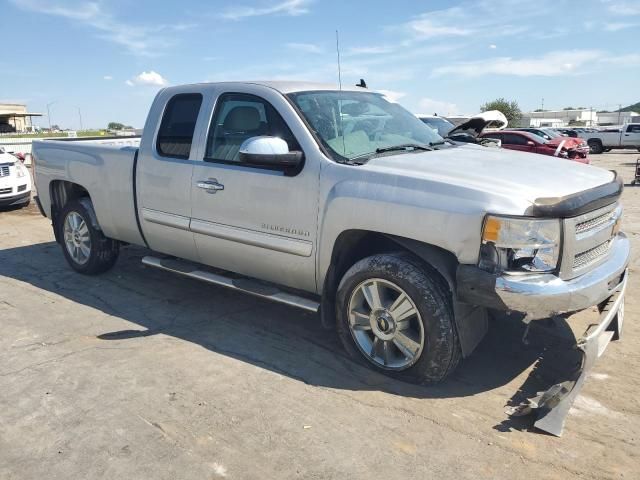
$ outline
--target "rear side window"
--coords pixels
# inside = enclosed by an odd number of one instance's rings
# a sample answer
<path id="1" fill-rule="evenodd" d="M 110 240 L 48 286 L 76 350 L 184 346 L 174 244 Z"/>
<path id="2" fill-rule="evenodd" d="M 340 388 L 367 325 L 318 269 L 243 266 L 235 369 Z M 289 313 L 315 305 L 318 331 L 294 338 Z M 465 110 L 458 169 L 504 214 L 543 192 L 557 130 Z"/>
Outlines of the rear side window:
<path id="1" fill-rule="evenodd" d="M 627 132 L 638 133 L 640 133 L 640 125 L 629 125 L 627 129 Z"/>
<path id="2" fill-rule="evenodd" d="M 197 119 L 202 102 L 202 94 L 192 93 L 194 94 L 178 94 L 171 98 L 167 104 L 162 120 L 157 139 L 157 151 L 159 155 L 167 157 L 188 159 L 189 157 Z"/>

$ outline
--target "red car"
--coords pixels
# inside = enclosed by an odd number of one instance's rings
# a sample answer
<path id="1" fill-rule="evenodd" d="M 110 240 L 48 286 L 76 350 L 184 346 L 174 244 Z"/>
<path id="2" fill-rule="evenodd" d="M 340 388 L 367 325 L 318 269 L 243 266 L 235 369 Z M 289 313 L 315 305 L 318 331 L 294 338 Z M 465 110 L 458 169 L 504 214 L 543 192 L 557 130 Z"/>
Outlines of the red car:
<path id="1" fill-rule="evenodd" d="M 571 139 L 562 137 L 554 138 L 547 140 L 537 135 L 523 131 L 515 131 L 506 130 L 502 131 L 481 133 L 480 138 L 488 138 L 500 140 L 503 148 L 547 155 L 568 159 L 582 163 L 589 164 L 590 162 L 587 156 L 588 148 L 584 149 L 579 143 L 567 141 Z"/>

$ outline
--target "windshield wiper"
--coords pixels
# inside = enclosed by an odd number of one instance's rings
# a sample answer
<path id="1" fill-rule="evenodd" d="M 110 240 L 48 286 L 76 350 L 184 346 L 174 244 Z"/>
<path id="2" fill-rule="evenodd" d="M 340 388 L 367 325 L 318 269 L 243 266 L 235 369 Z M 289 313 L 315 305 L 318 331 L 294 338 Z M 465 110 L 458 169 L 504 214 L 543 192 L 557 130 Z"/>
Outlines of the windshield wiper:
<path id="1" fill-rule="evenodd" d="M 396 151 L 411 151 L 416 150 L 431 151 L 434 149 L 429 146 L 424 145 L 420 144 L 402 144 L 386 147 L 377 148 L 375 153 L 382 153 Z"/>
<path id="2" fill-rule="evenodd" d="M 418 151 L 432 151 L 435 149 L 425 145 L 419 144 L 402 144 L 387 147 L 383 147 L 377 148 L 374 152 L 370 152 L 358 155 L 349 159 L 352 162 L 359 165 L 366 163 L 370 159 L 380 154 L 397 151 L 411 152 Z"/>
<path id="3" fill-rule="evenodd" d="M 429 146 L 434 147 L 434 146 L 438 146 L 446 144 L 446 141 L 444 140 L 440 141 L 434 142 L 429 142 Z"/>

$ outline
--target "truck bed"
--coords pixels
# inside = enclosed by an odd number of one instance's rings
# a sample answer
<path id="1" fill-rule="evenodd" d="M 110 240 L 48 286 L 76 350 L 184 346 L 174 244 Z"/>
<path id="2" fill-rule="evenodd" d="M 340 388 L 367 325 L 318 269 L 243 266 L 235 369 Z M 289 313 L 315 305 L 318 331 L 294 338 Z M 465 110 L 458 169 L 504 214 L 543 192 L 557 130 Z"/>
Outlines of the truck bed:
<path id="1" fill-rule="evenodd" d="M 33 142 L 33 156 L 37 166 L 36 185 L 42 207 L 47 216 L 51 217 L 51 189 L 55 182 L 64 181 L 84 186 L 91 196 L 99 224 L 106 236 L 126 242 L 140 244 L 144 243 L 138 229 L 135 208 L 134 168 L 140 137 L 114 137 L 107 138 L 72 139 L 64 140 L 42 140 Z"/>

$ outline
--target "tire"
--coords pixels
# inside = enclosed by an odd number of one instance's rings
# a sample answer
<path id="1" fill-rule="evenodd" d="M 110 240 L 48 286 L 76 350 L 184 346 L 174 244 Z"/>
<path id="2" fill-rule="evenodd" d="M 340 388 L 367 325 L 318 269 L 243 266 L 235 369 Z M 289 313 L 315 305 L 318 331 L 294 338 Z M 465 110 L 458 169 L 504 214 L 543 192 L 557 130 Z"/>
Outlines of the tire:
<path id="1" fill-rule="evenodd" d="M 74 200 L 66 204 L 60 213 L 57 228 L 59 228 L 59 237 L 64 256 L 71 267 L 79 273 L 87 275 L 95 275 L 105 272 L 113 267 L 117 260 L 119 252 L 119 242 L 106 237 L 100 229 L 97 223 L 91 202 L 88 198 Z"/>
<path id="2" fill-rule="evenodd" d="M 603 153 L 604 149 L 602 143 L 598 141 L 589 141 L 588 144 L 590 151 L 591 154 L 599 154 Z"/>
<path id="3" fill-rule="evenodd" d="M 451 293 L 447 283 L 437 272 L 412 255 L 403 252 L 374 255 L 359 261 L 346 272 L 338 286 L 336 306 L 337 331 L 346 350 L 352 357 L 373 369 L 395 378 L 419 384 L 433 384 L 442 381 L 455 370 L 461 359 L 461 349 L 455 325 Z M 371 296 L 371 291 L 378 291 L 381 299 L 378 308 L 372 308 Z M 409 315 L 403 319 L 402 310 Z"/>

